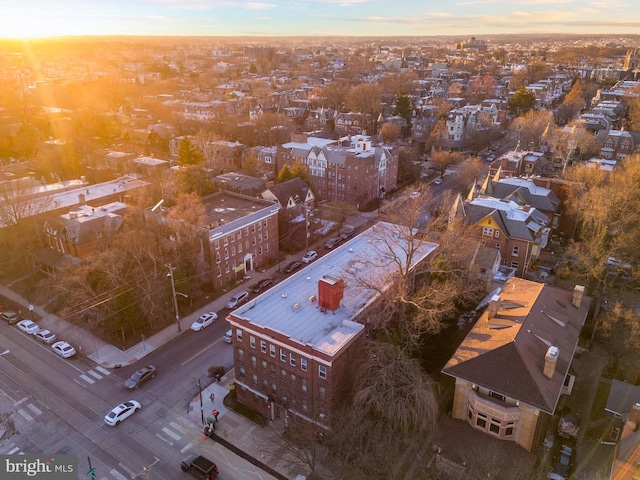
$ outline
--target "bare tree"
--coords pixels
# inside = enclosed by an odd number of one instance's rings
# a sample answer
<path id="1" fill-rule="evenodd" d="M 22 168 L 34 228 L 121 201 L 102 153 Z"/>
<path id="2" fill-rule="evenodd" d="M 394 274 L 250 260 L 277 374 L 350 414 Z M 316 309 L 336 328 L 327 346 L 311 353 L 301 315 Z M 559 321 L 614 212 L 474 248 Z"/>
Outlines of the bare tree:
<path id="1" fill-rule="evenodd" d="M 53 202 L 50 196 L 42 195 L 39 191 L 40 184 L 31 178 L 25 177 L 14 180 L 0 183 L 0 223 L 6 226 L 20 224 L 24 219 L 41 214 L 49 210 Z"/>

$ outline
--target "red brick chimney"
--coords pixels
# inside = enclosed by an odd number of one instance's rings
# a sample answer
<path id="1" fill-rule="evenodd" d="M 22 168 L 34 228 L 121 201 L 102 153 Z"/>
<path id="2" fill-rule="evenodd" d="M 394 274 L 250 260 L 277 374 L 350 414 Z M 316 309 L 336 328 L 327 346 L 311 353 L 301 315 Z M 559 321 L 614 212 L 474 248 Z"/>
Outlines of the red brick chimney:
<path id="1" fill-rule="evenodd" d="M 552 346 L 549 347 L 545 356 L 545 359 L 543 373 L 547 378 L 551 379 L 554 373 L 557 362 L 559 355 L 559 351 L 558 347 Z"/>

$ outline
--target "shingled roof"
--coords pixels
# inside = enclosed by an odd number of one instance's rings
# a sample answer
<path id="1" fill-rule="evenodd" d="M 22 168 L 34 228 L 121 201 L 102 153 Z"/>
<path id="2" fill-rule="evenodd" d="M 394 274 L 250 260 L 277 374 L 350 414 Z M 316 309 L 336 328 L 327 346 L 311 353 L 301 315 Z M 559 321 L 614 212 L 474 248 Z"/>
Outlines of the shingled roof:
<path id="1" fill-rule="evenodd" d="M 591 299 L 583 295 L 579 308 L 572 304 L 573 292 L 518 278 L 510 278 L 501 291 L 498 313 L 490 319 L 487 308 L 441 372 L 480 386 L 531 406 L 550 414 L 554 412 L 577 345 L 579 335 L 589 310 Z M 550 345 L 559 348 L 559 357 L 551 380 L 543 374 L 545 355 Z"/>

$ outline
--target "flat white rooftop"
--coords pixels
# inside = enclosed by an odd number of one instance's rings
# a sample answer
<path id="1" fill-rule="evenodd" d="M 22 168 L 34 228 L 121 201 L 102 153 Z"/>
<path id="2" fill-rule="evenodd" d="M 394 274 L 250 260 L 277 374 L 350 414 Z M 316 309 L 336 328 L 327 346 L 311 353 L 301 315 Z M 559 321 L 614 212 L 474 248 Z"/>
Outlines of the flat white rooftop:
<path id="1" fill-rule="evenodd" d="M 405 233 L 407 228 L 384 222 L 380 222 L 294 274 L 233 312 L 229 318 L 230 323 L 234 322 L 233 317 L 245 319 L 259 330 L 274 331 L 289 337 L 290 341 L 309 346 L 322 353 L 333 356 L 365 327 L 354 321 L 360 312 L 379 296 L 379 292 L 387 287 L 393 274 L 398 271 L 399 265 L 407 265 L 406 248 L 408 243 Z M 345 283 L 344 297 L 337 311 L 322 311 L 318 304 L 318 282 L 325 274 L 343 279 Z M 439 245 L 421 240 L 410 262 L 413 267 L 430 255 Z"/>

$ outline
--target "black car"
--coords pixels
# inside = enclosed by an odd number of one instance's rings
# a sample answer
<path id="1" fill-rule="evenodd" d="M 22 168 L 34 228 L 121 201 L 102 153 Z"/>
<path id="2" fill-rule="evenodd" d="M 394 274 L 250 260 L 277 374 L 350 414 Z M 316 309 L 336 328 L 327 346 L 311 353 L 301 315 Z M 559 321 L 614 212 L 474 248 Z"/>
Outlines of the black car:
<path id="1" fill-rule="evenodd" d="M 339 246 L 344 240 L 342 237 L 334 237 L 330 239 L 325 243 L 325 249 L 330 250 L 335 248 Z"/>
<path id="2" fill-rule="evenodd" d="M 134 390 L 147 381 L 152 378 L 156 377 L 156 368 L 152 365 L 148 365 L 135 372 L 130 378 L 125 381 L 125 388 L 129 390 Z"/>
<path id="3" fill-rule="evenodd" d="M 268 278 L 260 281 L 255 284 L 251 287 L 251 292 L 257 294 L 268 288 L 273 283 L 273 279 L 272 278 Z"/>
<path id="4" fill-rule="evenodd" d="M 296 260 L 291 262 L 284 268 L 284 272 L 286 273 L 290 273 L 299 268 L 302 264 L 299 260 Z"/>

